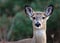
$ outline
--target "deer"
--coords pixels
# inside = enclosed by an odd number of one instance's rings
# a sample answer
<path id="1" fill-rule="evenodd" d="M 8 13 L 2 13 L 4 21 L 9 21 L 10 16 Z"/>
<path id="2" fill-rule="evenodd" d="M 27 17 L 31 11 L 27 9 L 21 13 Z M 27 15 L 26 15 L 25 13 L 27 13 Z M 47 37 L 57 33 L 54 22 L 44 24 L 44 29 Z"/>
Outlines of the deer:
<path id="1" fill-rule="evenodd" d="M 26 5 L 25 8 L 25 12 L 29 17 L 32 21 L 33 29 L 33 39 L 31 40 L 34 40 L 30 42 L 33 43 L 33 42 L 36 43 L 47 43 L 46 30 L 46 23 L 49 18 L 51 15 L 53 11 L 54 7 L 53 5 L 49 5 L 45 11 L 44 12 L 40 11 L 34 11 L 30 6 Z"/>
<path id="2" fill-rule="evenodd" d="M 46 30 L 46 23 L 49 18 L 51 15 L 53 11 L 54 7 L 53 5 L 50 5 L 46 8 L 47 9 L 42 12 L 43 11 L 34 11 L 29 5 L 25 5 L 25 9 L 24 7 L 26 15 L 31 19 L 33 28 L 33 37 L 31 38 L 23 39 L 18 41 L 12 42 L 8 42 L 11 43 L 47 43 Z"/>

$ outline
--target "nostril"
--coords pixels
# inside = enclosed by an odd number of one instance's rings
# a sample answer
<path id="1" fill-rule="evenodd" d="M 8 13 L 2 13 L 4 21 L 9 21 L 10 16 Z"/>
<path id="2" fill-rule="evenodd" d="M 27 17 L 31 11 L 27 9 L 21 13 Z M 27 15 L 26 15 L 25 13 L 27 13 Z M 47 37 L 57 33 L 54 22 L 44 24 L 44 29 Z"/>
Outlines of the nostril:
<path id="1" fill-rule="evenodd" d="M 42 25 L 40 23 L 37 25 Z"/>
<path id="2" fill-rule="evenodd" d="M 39 27 L 41 24 L 37 22 L 35 25 L 35 26 Z"/>

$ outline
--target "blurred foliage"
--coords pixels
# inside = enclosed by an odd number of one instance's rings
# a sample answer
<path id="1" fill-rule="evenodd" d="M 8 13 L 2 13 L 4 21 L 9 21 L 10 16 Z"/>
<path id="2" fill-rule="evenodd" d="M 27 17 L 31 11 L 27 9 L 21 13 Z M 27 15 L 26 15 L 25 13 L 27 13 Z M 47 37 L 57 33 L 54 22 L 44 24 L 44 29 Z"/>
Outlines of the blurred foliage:
<path id="1" fill-rule="evenodd" d="M 16 13 L 16 14 L 15 18 L 16 16 L 15 23 L 12 36 L 11 37 L 15 39 L 16 37 L 16 40 L 25 38 L 32 37 L 32 24 L 29 18 L 27 17 L 25 17 L 27 16 L 23 14 L 25 13 L 20 12 Z M 25 18 L 26 18 L 26 19 L 25 20 Z M 19 34 L 19 35 L 18 36 L 18 34 Z"/>
<path id="2" fill-rule="evenodd" d="M 5 25 L 3 25 L 6 21 L 8 24 L 7 23 L 8 27 L 7 25 L 8 29 L 9 30 L 11 26 L 11 21 L 14 19 L 7 19 L 8 17 L 13 16 L 12 18 L 15 18 L 15 20 L 12 34 L 11 35 L 10 40 L 17 40 L 29 37 L 32 37 L 32 23 L 30 19 L 26 16 L 23 10 L 24 10 L 24 5 L 27 4 L 29 4 L 35 11 L 39 10 L 38 11 L 42 10 L 40 11 L 44 11 L 46 7 L 50 4 L 53 4 L 55 6 L 54 11 L 52 15 L 48 21 L 47 22 L 47 27 L 48 29 L 46 30 L 52 29 L 56 31 L 56 29 L 59 29 L 60 27 L 60 0 L 0 0 L 0 20 L 1 18 L 0 23 L 0 27 Z M 4 15 L 5 15 L 5 16 L 4 17 Z M 3 24 L 3 22 L 4 22 L 4 23 Z"/>

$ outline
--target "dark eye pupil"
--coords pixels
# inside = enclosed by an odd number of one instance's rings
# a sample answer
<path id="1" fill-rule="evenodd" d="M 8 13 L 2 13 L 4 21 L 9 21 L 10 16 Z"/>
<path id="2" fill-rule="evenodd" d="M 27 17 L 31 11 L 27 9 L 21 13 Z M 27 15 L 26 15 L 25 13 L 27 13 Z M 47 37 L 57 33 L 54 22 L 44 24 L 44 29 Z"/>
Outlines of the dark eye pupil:
<path id="1" fill-rule="evenodd" d="M 35 19 L 35 17 L 32 18 Z"/>
<path id="2" fill-rule="evenodd" d="M 42 19 L 45 19 L 45 17 L 42 17 Z"/>

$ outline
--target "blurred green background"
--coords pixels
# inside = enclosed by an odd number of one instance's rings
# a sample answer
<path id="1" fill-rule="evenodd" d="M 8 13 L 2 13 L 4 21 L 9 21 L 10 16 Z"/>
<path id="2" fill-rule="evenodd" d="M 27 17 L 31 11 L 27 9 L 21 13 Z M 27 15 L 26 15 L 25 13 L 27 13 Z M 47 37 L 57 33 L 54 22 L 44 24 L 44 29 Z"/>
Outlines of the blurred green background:
<path id="1" fill-rule="evenodd" d="M 20 40 L 20 39 L 28 38 L 28 37 L 32 37 L 33 35 L 32 34 L 33 31 L 32 31 L 32 23 L 31 20 L 29 19 L 29 17 L 26 16 L 25 12 L 24 12 L 24 7 L 26 4 L 29 4 L 35 11 L 44 11 L 46 7 L 46 9 L 49 4 L 53 4 L 54 5 L 54 10 L 52 16 L 49 18 L 49 20 L 47 21 L 47 34 L 48 34 L 48 37 L 50 41 L 49 35 L 54 34 L 56 35 L 57 33 L 56 32 L 60 30 L 60 0 L 0 0 L 0 30 L 3 30 L 4 32 L 3 32 L 3 35 L 5 35 L 6 38 L 7 38 L 7 40 L 9 40 L 9 41 L 16 41 L 16 40 Z M 0 37 L 2 34 L 0 34 Z M 55 33 L 56 33 L 56 34 Z"/>

